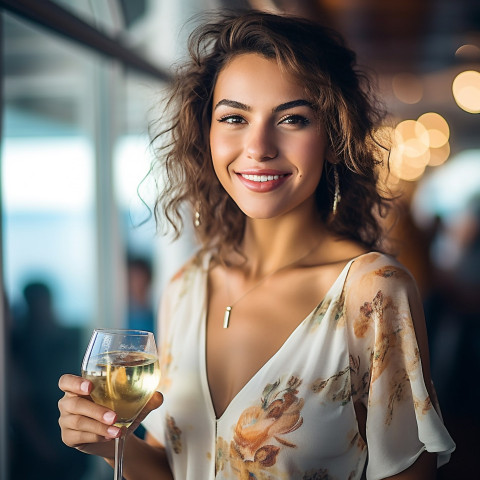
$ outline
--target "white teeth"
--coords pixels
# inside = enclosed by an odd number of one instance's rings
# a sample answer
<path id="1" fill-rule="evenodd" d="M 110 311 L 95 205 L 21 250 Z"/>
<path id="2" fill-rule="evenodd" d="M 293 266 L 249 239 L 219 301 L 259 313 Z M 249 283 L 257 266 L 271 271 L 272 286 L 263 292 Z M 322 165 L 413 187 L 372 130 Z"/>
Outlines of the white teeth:
<path id="1" fill-rule="evenodd" d="M 245 174 L 241 174 L 243 178 L 253 181 L 258 182 L 264 182 L 273 180 L 277 180 L 280 178 L 286 176 L 284 175 L 261 175 Z"/>

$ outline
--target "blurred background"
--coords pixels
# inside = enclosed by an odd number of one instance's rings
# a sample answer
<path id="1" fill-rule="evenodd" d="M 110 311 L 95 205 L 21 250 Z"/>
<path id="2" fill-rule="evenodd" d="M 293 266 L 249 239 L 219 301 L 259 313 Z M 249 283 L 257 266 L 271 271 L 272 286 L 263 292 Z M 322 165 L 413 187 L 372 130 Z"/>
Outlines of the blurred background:
<path id="1" fill-rule="evenodd" d="M 0 479 L 110 479 L 113 473 L 104 463 L 63 446 L 57 422 L 58 378 L 62 372 L 79 373 L 82 356 L 94 326 L 155 329 L 154 319 L 164 284 L 196 247 L 189 228 L 178 242 L 157 233 L 151 210 L 156 184 L 147 174 L 150 168 L 149 123 L 162 115 L 161 92 L 171 78 L 171 66 L 185 55 L 186 38 L 196 22 L 191 16 L 211 9 L 243 7 L 290 13 L 313 18 L 340 31 L 358 54 L 359 63 L 375 76 L 381 98 L 390 114 L 380 132 L 392 138 L 391 175 L 384 180 L 398 195 L 396 214 L 389 217 L 390 239 L 399 257 L 415 275 L 424 301 L 430 344 L 432 373 L 446 424 L 458 445 L 450 463 L 439 471 L 439 479 L 476 479 L 479 471 L 479 384 L 472 376 L 480 364 L 480 97 L 480 2 L 476 0 L 97 0 L 0 0 L 2 57 L 1 178 L 1 241 L 2 321 L 0 333 Z"/>

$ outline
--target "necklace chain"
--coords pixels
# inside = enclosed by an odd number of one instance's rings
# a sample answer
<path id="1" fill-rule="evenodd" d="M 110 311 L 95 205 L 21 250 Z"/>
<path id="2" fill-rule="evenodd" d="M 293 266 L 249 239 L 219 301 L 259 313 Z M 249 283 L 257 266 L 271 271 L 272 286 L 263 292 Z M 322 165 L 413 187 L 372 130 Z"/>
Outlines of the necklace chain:
<path id="1" fill-rule="evenodd" d="M 238 298 L 232 303 L 225 308 L 224 318 L 223 323 L 223 328 L 226 329 L 229 327 L 230 319 L 233 307 L 236 304 L 249 294 L 251 292 L 262 284 L 266 280 L 271 277 L 278 272 L 294 265 L 309 256 L 318 247 L 317 243 L 313 248 L 303 255 L 297 259 L 292 262 L 282 266 L 278 268 L 267 274 L 263 277 L 249 289 Z M 226 285 L 228 291 L 228 282 Z"/>

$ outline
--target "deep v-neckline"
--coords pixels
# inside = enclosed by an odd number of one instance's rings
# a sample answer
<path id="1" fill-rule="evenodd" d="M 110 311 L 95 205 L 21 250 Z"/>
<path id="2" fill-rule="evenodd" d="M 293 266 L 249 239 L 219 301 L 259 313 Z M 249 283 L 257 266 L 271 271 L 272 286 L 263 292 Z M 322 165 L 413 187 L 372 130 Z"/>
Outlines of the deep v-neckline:
<path id="1" fill-rule="evenodd" d="M 287 344 L 291 343 L 298 334 L 298 332 L 304 329 L 306 324 L 310 319 L 324 304 L 328 299 L 333 297 L 338 283 L 343 288 L 348 272 L 353 262 L 362 256 L 369 254 L 366 253 L 353 258 L 348 261 L 327 291 L 323 298 L 297 326 L 275 352 L 247 381 L 237 392 L 228 403 L 222 413 L 218 417 L 215 409 L 208 379 L 207 364 L 207 325 L 208 303 L 208 275 L 210 258 L 205 262 L 206 268 L 202 269 L 203 281 L 203 308 L 201 312 L 201 322 L 200 329 L 201 335 L 199 352 L 200 356 L 199 361 L 202 388 L 210 413 L 216 422 L 220 422 L 236 402 L 238 398 L 263 371 L 287 348 Z"/>

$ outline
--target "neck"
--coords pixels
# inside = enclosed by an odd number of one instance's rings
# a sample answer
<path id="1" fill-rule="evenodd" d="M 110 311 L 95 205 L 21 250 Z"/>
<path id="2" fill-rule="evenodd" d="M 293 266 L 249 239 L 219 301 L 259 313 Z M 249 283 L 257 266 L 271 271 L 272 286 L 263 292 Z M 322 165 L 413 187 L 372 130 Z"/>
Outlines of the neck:
<path id="1" fill-rule="evenodd" d="M 308 261 L 309 254 L 326 239 L 326 231 L 318 220 L 314 220 L 310 217 L 307 222 L 297 217 L 289 218 L 285 216 L 280 219 L 247 219 L 245 234 L 242 249 L 247 259 L 248 276 L 253 279 L 262 277 L 275 270 L 301 259 L 306 256 L 304 261 Z"/>

